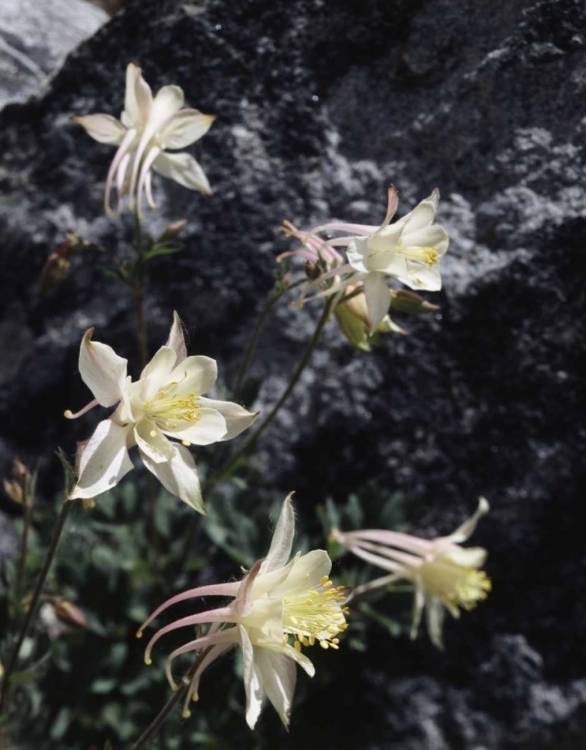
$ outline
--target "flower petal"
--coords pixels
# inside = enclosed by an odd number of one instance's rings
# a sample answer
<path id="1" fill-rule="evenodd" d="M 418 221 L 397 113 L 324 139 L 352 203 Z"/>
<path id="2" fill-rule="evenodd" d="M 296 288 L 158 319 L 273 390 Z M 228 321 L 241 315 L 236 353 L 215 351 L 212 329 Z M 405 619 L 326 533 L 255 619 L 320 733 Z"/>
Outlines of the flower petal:
<path id="1" fill-rule="evenodd" d="M 434 189 L 430 196 L 422 201 L 408 214 L 400 222 L 403 228 L 403 233 L 410 233 L 427 226 L 432 225 L 439 202 L 440 195 L 438 189 Z"/>
<path id="2" fill-rule="evenodd" d="M 128 428 L 121 426 L 108 419 L 99 423 L 82 454 L 80 462 L 78 482 L 69 496 L 70 499 L 83 498 L 92 498 L 114 487 L 133 466 L 130 460 L 126 444 Z"/>
<path id="3" fill-rule="evenodd" d="M 170 382 L 178 382 L 176 393 L 192 393 L 199 395 L 207 392 L 213 388 L 217 378 L 217 363 L 214 359 L 203 356 L 189 356 L 176 366 L 170 375 Z"/>
<path id="4" fill-rule="evenodd" d="M 194 157 L 186 153 L 162 153 L 157 157 L 152 166 L 153 170 L 165 177 L 173 180 L 179 184 L 189 189 L 197 191 L 207 195 L 211 195 L 211 189 L 207 178 L 201 167 Z"/>
<path id="5" fill-rule="evenodd" d="M 227 431 L 221 440 L 228 440 L 235 437 L 252 425 L 259 415 L 260 412 L 251 413 L 236 403 L 216 400 L 205 398 L 201 398 L 201 405 L 216 410 L 224 417 L 226 424 Z"/>
<path id="6" fill-rule="evenodd" d="M 290 493 L 284 501 L 282 507 L 272 539 L 269 551 L 261 567 L 260 573 L 265 574 L 277 569 L 284 567 L 288 562 L 291 552 L 295 531 L 295 517 L 291 499 L 294 493 Z"/>
<path id="7" fill-rule="evenodd" d="M 126 85 L 124 110 L 121 116 L 122 123 L 128 127 L 139 127 L 145 124 L 149 116 L 153 100 L 151 88 L 144 79 L 140 67 L 133 63 L 129 63 L 126 70 Z"/>
<path id="8" fill-rule="evenodd" d="M 431 641 L 440 650 L 444 650 L 443 635 L 443 624 L 445 616 L 445 612 L 440 601 L 435 598 L 428 598 L 426 605 L 426 621 L 427 631 Z"/>
<path id="9" fill-rule="evenodd" d="M 173 381 L 171 375 L 176 364 L 177 355 L 173 349 L 165 345 L 160 348 L 143 370 L 140 377 L 140 384 L 139 388 L 140 398 L 145 401 L 152 400 L 156 395 L 158 391 Z"/>
<path id="10" fill-rule="evenodd" d="M 159 131 L 183 107 L 185 99 L 183 91 L 179 86 L 173 85 L 168 85 L 161 88 L 154 97 L 147 125 L 148 131 L 152 133 Z"/>
<path id="11" fill-rule="evenodd" d="M 439 291 L 442 287 L 442 282 L 439 270 L 435 267 L 426 267 L 419 263 L 413 261 L 407 260 L 408 276 L 404 277 L 396 277 L 404 284 L 413 289 L 420 289 L 428 291 Z"/>
<path id="12" fill-rule="evenodd" d="M 205 514 L 199 479 L 194 460 L 188 449 L 180 445 L 172 444 L 174 449 L 174 456 L 169 462 L 156 463 L 148 456 L 141 452 L 142 460 L 149 471 L 154 474 L 165 488 L 172 494 L 178 497 L 200 513 Z"/>
<path id="13" fill-rule="evenodd" d="M 216 117 L 212 115 L 206 115 L 194 109 L 183 109 L 167 122 L 159 136 L 160 143 L 163 150 L 170 149 L 182 149 L 190 145 L 205 135 L 213 123 Z"/>
<path id="14" fill-rule="evenodd" d="M 296 669 L 295 662 L 283 654 L 277 653 L 270 650 L 257 647 L 254 651 L 257 668 L 261 676 L 261 681 L 268 698 L 276 710 L 285 726 L 289 725 L 292 703 L 296 682 Z"/>
<path id="15" fill-rule="evenodd" d="M 255 651 L 245 628 L 239 625 L 238 628 L 240 636 L 243 658 L 243 676 L 246 695 L 246 720 L 250 728 L 253 729 L 259 717 L 262 707 L 263 688 L 260 674 L 255 663 L 254 653 Z"/>
<path id="16" fill-rule="evenodd" d="M 287 591 L 300 590 L 308 590 L 320 586 L 321 579 L 325 576 L 329 576 L 332 564 L 327 552 L 323 550 L 313 550 L 308 553 L 299 557 L 295 560 L 287 578 L 269 592 L 271 597 L 286 596 Z"/>
<path id="17" fill-rule="evenodd" d="M 302 653 L 298 651 L 288 644 L 259 641 L 256 645 L 260 648 L 261 647 L 270 649 L 272 651 L 283 654 L 291 659 L 301 666 L 307 674 L 312 678 L 315 674 L 315 669 L 310 659 Z"/>
<path id="18" fill-rule="evenodd" d="M 383 320 L 387 314 L 389 309 L 391 300 L 390 291 L 381 273 L 372 272 L 368 274 L 364 279 L 364 290 L 368 312 L 370 320 L 370 328 L 371 334 L 376 329 Z"/>
<path id="19" fill-rule="evenodd" d="M 160 463 L 168 461 L 172 459 L 174 455 L 174 446 L 163 434 L 158 428 L 156 424 L 152 420 L 143 419 L 134 427 L 134 437 L 143 457 L 145 454 L 155 463 Z"/>
<path id="20" fill-rule="evenodd" d="M 449 245 L 449 237 L 445 229 L 440 225 L 435 225 L 426 227 L 413 232 L 404 232 L 401 236 L 401 246 L 406 247 L 410 246 L 429 247 L 435 248 L 440 256 L 444 254 L 447 250 Z"/>
<path id="21" fill-rule="evenodd" d="M 184 422 L 170 430 L 165 430 L 165 433 L 182 441 L 196 445 L 207 445 L 221 441 L 226 432 L 226 422 L 223 416 L 215 409 L 201 408 L 198 413 L 198 418 L 194 423 Z"/>
<path id="22" fill-rule="evenodd" d="M 173 312 L 173 320 L 168 339 L 165 344 L 165 346 L 171 348 L 176 354 L 176 365 L 182 362 L 187 358 L 187 353 L 182 323 L 176 311 Z"/>
<path id="23" fill-rule="evenodd" d="M 490 507 L 488 502 L 485 497 L 480 497 L 478 507 L 474 514 L 461 525 L 451 534 L 444 538 L 451 542 L 456 543 L 461 543 L 468 540 L 475 530 L 478 522 L 483 516 L 489 512 Z"/>
<path id="24" fill-rule="evenodd" d="M 91 328 L 84 335 L 80 346 L 79 363 L 80 374 L 84 382 L 92 392 L 100 405 L 109 407 L 121 400 L 123 387 L 127 374 L 127 360 L 117 355 L 111 347 L 91 340 L 95 328 Z"/>
<path id="25" fill-rule="evenodd" d="M 92 114 L 94 115 L 79 116 L 73 117 L 72 120 L 84 128 L 90 137 L 99 142 L 112 145 L 119 145 L 125 136 L 126 130 L 120 121 L 110 115 L 104 114 Z"/>

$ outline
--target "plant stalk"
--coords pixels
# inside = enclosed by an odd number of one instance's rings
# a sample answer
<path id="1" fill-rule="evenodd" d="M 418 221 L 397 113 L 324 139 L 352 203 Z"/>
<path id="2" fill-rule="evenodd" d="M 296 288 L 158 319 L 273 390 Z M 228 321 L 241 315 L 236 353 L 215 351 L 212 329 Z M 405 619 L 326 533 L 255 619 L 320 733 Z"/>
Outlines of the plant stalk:
<path id="1" fill-rule="evenodd" d="M 14 648 L 11 654 L 5 670 L 0 699 L 0 716 L 6 714 L 8 709 L 9 683 L 11 676 L 17 664 L 19 655 L 23 642 L 28 634 L 40 600 L 46 579 L 58 548 L 64 527 L 74 501 L 65 499 L 63 503 L 56 526 L 54 530 L 49 549 L 44 561 L 36 583 L 31 602 Z"/>
<path id="2" fill-rule="evenodd" d="M 139 750 L 144 747 L 150 740 L 154 738 L 165 721 L 178 703 L 182 700 L 199 665 L 208 653 L 209 648 L 201 652 L 188 672 L 184 675 L 178 688 L 167 701 L 153 720 L 129 749 L 130 750 Z"/>

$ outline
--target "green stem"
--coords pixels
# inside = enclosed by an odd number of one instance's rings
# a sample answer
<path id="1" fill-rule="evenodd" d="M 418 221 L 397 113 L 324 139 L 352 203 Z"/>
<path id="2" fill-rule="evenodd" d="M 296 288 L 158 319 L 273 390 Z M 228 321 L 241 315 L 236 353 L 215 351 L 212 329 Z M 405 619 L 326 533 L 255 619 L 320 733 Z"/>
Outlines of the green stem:
<path id="1" fill-rule="evenodd" d="M 66 499 L 63 503 L 56 526 L 54 530 L 49 549 L 38 578 L 33 594 L 32 599 L 23 624 L 15 646 L 12 652 L 6 668 L 2 685 L 2 693 L 0 699 L 0 715 L 6 714 L 8 706 L 9 682 L 12 674 L 17 664 L 19 655 L 23 642 L 28 634 L 42 594 L 45 582 L 57 550 L 67 518 L 71 509 L 73 502 Z"/>
<path id="2" fill-rule="evenodd" d="M 182 700 L 199 665 L 208 653 L 209 648 L 202 651 L 188 672 L 184 675 L 178 688 L 167 701 L 153 720 L 136 741 L 128 750 L 139 750 L 145 746 L 157 733 L 169 715 L 178 703 Z"/>
<path id="3" fill-rule="evenodd" d="M 254 447 L 260 436 L 273 420 L 292 392 L 306 367 L 319 340 L 324 327 L 328 319 L 333 303 L 333 299 L 328 299 L 312 336 L 296 369 L 291 378 L 287 387 L 277 402 L 262 423 L 250 437 L 245 441 L 241 445 L 232 456 L 224 468 L 220 473 L 210 479 L 207 489 L 209 490 L 229 475 L 240 458 Z"/>
<path id="4" fill-rule="evenodd" d="M 305 278 L 288 286 L 275 287 L 258 319 L 250 339 L 243 359 L 241 365 L 233 391 L 233 400 L 236 401 L 240 393 L 241 387 L 251 361 L 255 353 L 259 337 L 269 315 L 273 308 L 283 295 L 292 289 L 307 282 Z"/>
<path id="5" fill-rule="evenodd" d="M 132 287 L 134 297 L 137 322 L 137 329 L 140 361 L 142 369 L 146 366 L 148 354 L 148 341 L 144 301 L 146 271 L 141 221 L 137 210 L 135 214 L 135 247 L 137 256 L 136 265 L 136 275 L 134 284 Z"/>
<path id="6" fill-rule="evenodd" d="M 16 584 L 16 596 L 17 606 L 20 606 L 20 601 L 24 584 L 24 580 L 28 547 L 28 540 L 31 521 L 31 514 L 34 495 L 34 490 L 36 482 L 36 473 L 31 476 L 27 472 L 23 496 L 23 528 Z"/>

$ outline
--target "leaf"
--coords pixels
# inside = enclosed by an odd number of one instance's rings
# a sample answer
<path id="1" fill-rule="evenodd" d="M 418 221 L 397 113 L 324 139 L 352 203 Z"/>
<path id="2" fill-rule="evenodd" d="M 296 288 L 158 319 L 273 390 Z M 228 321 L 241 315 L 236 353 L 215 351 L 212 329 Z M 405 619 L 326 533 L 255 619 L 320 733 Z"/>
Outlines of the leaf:
<path id="1" fill-rule="evenodd" d="M 155 244 L 149 249 L 145 252 L 144 257 L 145 260 L 148 260 L 154 257 L 170 255 L 179 252 L 184 248 L 182 246 L 177 244 L 159 245 Z"/>

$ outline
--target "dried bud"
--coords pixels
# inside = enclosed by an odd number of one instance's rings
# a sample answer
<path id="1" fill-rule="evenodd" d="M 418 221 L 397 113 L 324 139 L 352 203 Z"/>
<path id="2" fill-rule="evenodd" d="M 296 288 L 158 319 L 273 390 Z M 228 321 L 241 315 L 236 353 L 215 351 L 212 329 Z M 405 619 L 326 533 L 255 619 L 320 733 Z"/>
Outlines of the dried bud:
<path id="1" fill-rule="evenodd" d="M 304 264 L 304 268 L 307 278 L 310 280 L 314 280 L 318 278 L 322 273 L 321 269 L 317 263 L 307 262 Z"/>
<path id="2" fill-rule="evenodd" d="M 53 597 L 52 602 L 54 606 L 57 617 L 64 623 L 80 629 L 88 629 L 88 622 L 83 612 L 80 608 L 68 601 L 60 597 Z"/>
<path id="3" fill-rule="evenodd" d="M 187 224 L 189 220 L 185 219 L 181 219 L 171 223 L 166 228 L 156 241 L 156 244 L 164 244 L 168 242 L 172 241 L 176 239 Z"/>
<path id="4" fill-rule="evenodd" d="M 15 502 L 22 505 L 27 501 L 27 490 L 29 490 L 31 485 L 31 475 L 29 470 L 23 462 L 18 457 L 14 457 L 12 465 L 12 479 L 5 478 L 3 481 L 4 488 L 9 497 Z"/>
<path id="5" fill-rule="evenodd" d="M 426 314 L 440 310 L 439 306 L 432 304 L 419 295 L 411 291 L 401 290 L 391 290 L 391 305 L 392 309 L 409 314 L 415 315 Z"/>

